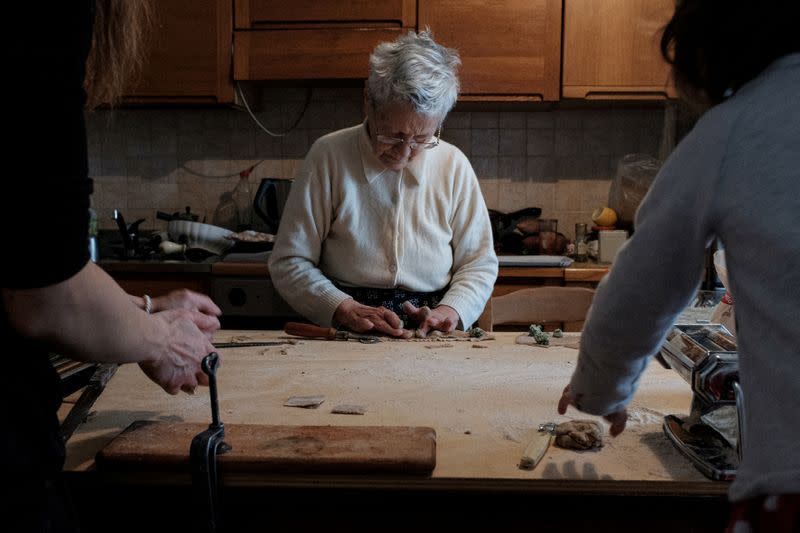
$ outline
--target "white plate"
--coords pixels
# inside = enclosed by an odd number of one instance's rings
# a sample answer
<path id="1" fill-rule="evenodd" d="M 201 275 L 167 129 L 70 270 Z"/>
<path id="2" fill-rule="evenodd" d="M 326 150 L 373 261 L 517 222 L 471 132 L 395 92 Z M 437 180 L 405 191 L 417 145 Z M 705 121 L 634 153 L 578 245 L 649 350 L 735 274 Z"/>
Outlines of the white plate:
<path id="1" fill-rule="evenodd" d="M 549 266 L 554 267 L 567 267 L 573 264 L 573 260 L 565 256 L 543 255 L 500 255 L 498 258 L 500 266 L 532 266 L 545 267 Z"/>

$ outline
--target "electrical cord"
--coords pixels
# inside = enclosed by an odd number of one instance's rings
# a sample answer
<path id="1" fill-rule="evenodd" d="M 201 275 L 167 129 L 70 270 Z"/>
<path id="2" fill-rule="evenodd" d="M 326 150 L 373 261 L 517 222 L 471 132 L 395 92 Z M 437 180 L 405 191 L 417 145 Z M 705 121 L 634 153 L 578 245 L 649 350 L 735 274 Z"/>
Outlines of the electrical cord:
<path id="1" fill-rule="evenodd" d="M 299 123 L 302 118 L 305 114 L 309 106 L 312 96 L 314 90 L 310 87 L 307 88 L 306 97 L 302 110 L 296 119 L 289 128 L 281 132 L 274 132 L 269 129 L 260 122 L 251 109 L 245 97 L 240 85 L 237 81 L 236 88 L 247 112 L 248 112 L 253 121 L 265 132 L 269 135 L 275 137 L 281 137 L 285 136 L 293 130 Z"/>

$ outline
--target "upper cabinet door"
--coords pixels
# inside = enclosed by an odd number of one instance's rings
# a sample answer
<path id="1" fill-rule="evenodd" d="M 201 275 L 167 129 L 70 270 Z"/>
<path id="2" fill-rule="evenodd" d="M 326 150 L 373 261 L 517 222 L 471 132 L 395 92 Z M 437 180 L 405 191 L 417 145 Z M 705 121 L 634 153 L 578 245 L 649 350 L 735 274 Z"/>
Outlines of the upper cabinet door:
<path id="1" fill-rule="evenodd" d="M 671 81 L 669 65 L 664 61 L 660 53 L 661 32 L 674 11 L 674 0 L 564 0 L 563 85 L 563 97 L 599 99 L 664 98 L 677 96 Z"/>
<path id="2" fill-rule="evenodd" d="M 291 24 L 301 24 L 306 27 L 325 26 L 335 23 L 350 23 L 354 26 L 393 24 L 399 26 L 414 26 L 416 19 L 415 0 L 295 0 L 288 2 L 281 0 L 235 0 L 235 21 L 236 29 L 254 29 L 287 26 Z"/>
<path id="3" fill-rule="evenodd" d="M 561 0 L 418 0 L 419 29 L 430 27 L 436 40 L 444 45 L 458 49 L 462 59 L 461 75 L 461 100 L 559 100 L 561 20 L 562 13 Z"/>
<path id="4" fill-rule="evenodd" d="M 234 80 L 350 79 L 366 78 L 368 71 L 368 58 L 374 47 L 380 42 L 394 40 L 402 33 L 416 27 L 416 13 L 415 0 L 294 0 L 290 2 L 279 0 L 235 0 L 234 65 Z"/>
<path id="5" fill-rule="evenodd" d="M 232 11 L 231 0 L 167 0 L 153 3 L 156 19 L 153 37 L 143 71 L 126 102 L 211 103 L 232 103 L 234 94 L 231 73 Z"/>

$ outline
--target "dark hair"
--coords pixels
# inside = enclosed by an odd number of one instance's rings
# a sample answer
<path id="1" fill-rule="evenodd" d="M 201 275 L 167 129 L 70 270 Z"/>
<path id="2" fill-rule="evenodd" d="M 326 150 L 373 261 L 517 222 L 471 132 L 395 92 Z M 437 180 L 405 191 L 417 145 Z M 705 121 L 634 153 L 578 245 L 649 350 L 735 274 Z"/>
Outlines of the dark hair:
<path id="1" fill-rule="evenodd" d="M 800 0 L 770 0 L 761 2 L 741 0 L 677 0 L 675 13 L 665 28 L 661 40 L 661 51 L 666 61 L 672 65 L 676 85 L 683 95 L 713 105 L 723 101 L 729 88 L 734 91 L 755 77 L 776 59 L 791 52 L 800 51 Z"/>

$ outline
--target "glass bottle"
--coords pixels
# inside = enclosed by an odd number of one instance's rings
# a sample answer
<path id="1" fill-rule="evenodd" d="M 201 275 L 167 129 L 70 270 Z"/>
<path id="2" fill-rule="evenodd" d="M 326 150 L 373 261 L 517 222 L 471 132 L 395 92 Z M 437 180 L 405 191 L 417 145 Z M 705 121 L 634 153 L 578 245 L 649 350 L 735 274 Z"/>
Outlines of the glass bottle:
<path id="1" fill-rule="evenodd" d="M 588 243 L 586 242 L 587 230 L 587 224 L 583 223 L 576 223 L 575 228 L 575 260 L 579 262 L 585 262 L 588 258 Z"/>
<path id="2" fill-rule="evenodd" d="M 252 191 L 250 186 L 248 170 L 240 173 L 240 179 L 233 191 L 232 196 L 237 209 L 239 230 L 246 230 L 252 228 Z"/>
<path id="3" fill-rule="evenodd" d="M 91 198 L 90 199 L 90 206 L 88 210 L 89 214 L 88 241 L 88 245 L 89 257 L 92 262 L 97 262 L 99 258 L 97 238 L 98 234 L 97 213 L 92 207 Z"/>

